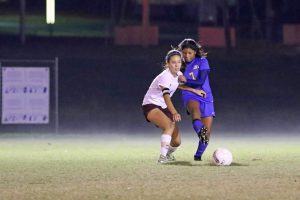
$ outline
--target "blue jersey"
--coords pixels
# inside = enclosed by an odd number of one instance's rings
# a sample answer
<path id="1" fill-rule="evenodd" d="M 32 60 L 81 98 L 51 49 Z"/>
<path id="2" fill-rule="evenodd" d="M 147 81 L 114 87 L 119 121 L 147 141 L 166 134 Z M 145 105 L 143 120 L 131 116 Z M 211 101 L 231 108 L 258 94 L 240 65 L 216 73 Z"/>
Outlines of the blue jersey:
<path id="1" fill-rule="evenodd" d="M 187 81 L 186 85 L 193 88 L 197 89 L 201 89 L 205 91 L 206 92 L 206 96 L 205 98 L 197 95 L 194 93 L 189 91 L 183 90 L 182 93 L 183 98 L 187 98 L 191 97 L 196 98 L 201 101 L 208 102 L 213 102 L 213 97 L 211 89 L 209 82 L 209 78 L 208 76 L 210 69 L 207 58 L 200 58 L 196 57 L 194 60 L 189 63 L 186 64 L 185 70 L 183 74 L 186 77 Z"/>

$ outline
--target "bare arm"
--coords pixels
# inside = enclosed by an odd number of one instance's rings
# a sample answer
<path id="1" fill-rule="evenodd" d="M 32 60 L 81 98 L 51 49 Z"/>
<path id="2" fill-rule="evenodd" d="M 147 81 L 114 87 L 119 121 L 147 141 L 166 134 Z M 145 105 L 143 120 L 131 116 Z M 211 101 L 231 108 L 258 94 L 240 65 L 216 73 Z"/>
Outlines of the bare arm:
<path id="1" fill-rule="evenodd" d="M 181 117 L 180 115 L 175 108 L 173 104 L 169 93 L 164 93 L 163 96 L 165 102 L 167 106 L 167 107 L 172 114 L 173 116 L 173 121 L 177 122 L 181 121 Z M 162 90 L 167 89 L 162 87 L 161 87 Z"/>
<path id="2" fill-rule="evenodd" d="M 205 98 L 206 96 L 206 94 L 204 90 L 195 89 L 185 85 L 181 85 L 177 87 L 180 88 L 178 89 L 189 91 L 194 93 Z"/>

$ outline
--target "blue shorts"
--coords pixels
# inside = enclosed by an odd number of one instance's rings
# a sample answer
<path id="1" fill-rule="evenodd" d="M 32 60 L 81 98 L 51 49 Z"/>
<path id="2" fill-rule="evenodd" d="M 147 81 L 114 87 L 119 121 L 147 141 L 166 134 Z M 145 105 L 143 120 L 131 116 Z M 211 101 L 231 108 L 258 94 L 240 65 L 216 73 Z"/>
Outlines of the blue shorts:
<path id="1" fill-rule="evenodd" d="M 196 97 L 197 96 L 189 95 L 184 95 L 183 97 L 182 95 L 183 102 L 186 109 L 187 109 L 187 107 L 188 102 L 192 100 L 198 102 L 200 107 L 201 117 L 215 117 L 214 105 L 213 101 L 209 102 L 210 101 L 203 101 Z M 187 112 L 189 115 L 190 113 L 188 111 L 188 109 Z"/>

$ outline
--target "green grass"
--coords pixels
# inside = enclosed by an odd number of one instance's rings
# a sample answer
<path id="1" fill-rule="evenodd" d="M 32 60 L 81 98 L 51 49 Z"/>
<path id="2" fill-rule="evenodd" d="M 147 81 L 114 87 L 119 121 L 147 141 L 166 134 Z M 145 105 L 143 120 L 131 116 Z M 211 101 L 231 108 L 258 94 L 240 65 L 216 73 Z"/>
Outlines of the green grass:
<path id="1" fill-rule="evenodd" d="M 293 136 L 286 138 L 271 135 L 263 137 L 257 135 L 252 137 L 230 136 L 226 137 L 214 136 L 201 162 L 196 162 L 192 160 L 195 144 L 192 137 L 183 137 L 181 146 L 176 153 L 177 162 L 166 165 L 157 165 L 157 161 L 159 149 L 159 135 L 155 134 L 144 136 L 108 135 L 67 135 L 63 136 L 16 134 L 5 134 L 0 136 L 0 199 L 65 199 L 125 199 L 208 199 L 212 200 L 227 199 L 263 199 L 299 199 L 300 193 L 300 155 L 299 136 Z M 234 158 L 233 165 L 226 167 L 219 167 L 211 164 L 211 156 L 214 149 L 221 146 L 226 147 L 232 151 Z"/>

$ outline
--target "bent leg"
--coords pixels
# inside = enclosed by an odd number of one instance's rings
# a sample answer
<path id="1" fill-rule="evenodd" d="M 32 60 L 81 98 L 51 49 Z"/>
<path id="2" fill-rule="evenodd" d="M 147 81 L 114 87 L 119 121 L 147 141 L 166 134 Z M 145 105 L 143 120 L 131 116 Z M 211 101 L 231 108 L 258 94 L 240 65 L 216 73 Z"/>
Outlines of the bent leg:
<path id="1" fill-rule="evenodd" d="M 198 135 L 198 134 L 203 126 L 201 119 L 201 115 L 199 102 L 198 102 L 194 100 L 190 100 L 187 105 L 187 108 L 190 114 L 191 114 L 193 127 L 197 135 Z"/>
<path id="2" fill-rule="evenodd" d="M 187 104 L 187 109 L 189 113 L 190 113 L 193 120 L 196 119 L 201 119 L 200 107 L 199 102 L 194 100 L 190 100 Z"/>
<path id="3" fill-rule="evenodd" d="M 156 108 L 155 108 L 148 113 L 147 118 L 148 120 L 157 126 L 162 129 L 163 133 L 167 134 L 171 136 L 173 132 L 175 127 L 175 123 L 163 113 L 160 109 Z"/>
<path id="4" fill-rule="evenodd" d="M 168 152 L 169 149 L 172 136 L 175 127 L 175 123 L 163 113 L 160 109 L 156 108 L 155 108 L 148 113 L 147 118 L 149 121 L 153 123 L 157 126 L 162 129 L 161 141 L 160 156 L 159 160 L 158 161 L 159 163 L 163 163 L 167 162 L 167 160 L 166 156 Z"/>
<path id="5" fill-rule="evenodd" d="M 172 135 L 171 146 L 176 147 L 180 146 L 181 142 L 181 137 L 178 126 L 176 124 Z"/>
<path id="6" fill-rule="evenodd" d="M 167 159 L 170 161 L 174 161 L 176 160 L 173 154 L 177 149 L 180 146 L 181 142 L 181 137 L 178 127 L 177 128 L 176 124 L 173 132 L 171 141 L 170 146 L 167 153 Z"/>
<path id="7" fill-rule="evenodd" d="M 196 152 L 194 155 L 194 160 L 199 161 L 197 160 L 201 160 L 201 158 L 208 145 L 209 138 L 208 135 L 208 129 L 204 123 L 201 117 L 202 113 L 201 112 L 201 108 L 204 106 L 202 102 L 195 101 L 191 101 L 187 104 L 188 108 L 188 109 L 191 114 L 193 121 L 193 127 L 199 138 L 198 145 Z"/>

